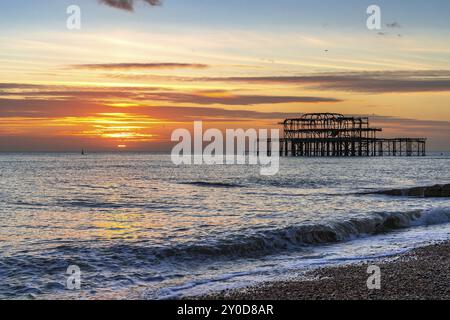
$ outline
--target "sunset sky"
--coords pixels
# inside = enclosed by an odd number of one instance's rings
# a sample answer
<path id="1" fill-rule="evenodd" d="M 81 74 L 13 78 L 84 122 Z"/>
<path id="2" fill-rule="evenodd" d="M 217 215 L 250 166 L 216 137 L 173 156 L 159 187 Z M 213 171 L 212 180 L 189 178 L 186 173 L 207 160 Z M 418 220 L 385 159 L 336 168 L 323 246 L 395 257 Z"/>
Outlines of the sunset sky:
<path id="1" fill-rule="evenodd" d="M 307 112 L 331 112 L 373 116 L 374 125 L 385 128 L 384 137 L 429 137 L 430 150 L 450 151 L 450 0 L 333 1 L 268 0 L 163 0 L 161 5 L 154 6 L 139 0 L 134 0 L 134 7 L 116 8 L 96 0 L 6 0 L 0 2 L 0 151 L 71 151 L 83 148 L 91 150 L 168 150 L 171 131 L 177 128 L 191 128 L 193 120 L 204 120 L 210 127 L 226 128 L 273 127 L 283 118 Z M 378 4 L 382 10 L 382 30 L 366 29 L 366 9 L 371 4 Z M 81 7 L 81 30 L 66 29 L 67 7 L 73 3 Z"/>

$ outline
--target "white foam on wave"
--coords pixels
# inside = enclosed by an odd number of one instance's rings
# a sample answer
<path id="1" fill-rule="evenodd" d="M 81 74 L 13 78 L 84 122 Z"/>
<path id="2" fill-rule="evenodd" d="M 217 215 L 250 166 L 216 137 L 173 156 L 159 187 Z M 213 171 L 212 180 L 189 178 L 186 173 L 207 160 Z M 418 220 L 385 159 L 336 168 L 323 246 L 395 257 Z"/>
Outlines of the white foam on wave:
<path id="1" fill-rule="evenodd" d="M 315 246 L 311 247 L 311 251 L 306 255 L 302 253 L 286 253 L 275 256 L 269 256 L 259 263 L 251 261 L 246 265 L 241 265 L 238 270 L 224 264 L 225 273 L 193 280 L 164 288 L 149 295 L 161 299 L 173 299 L 219 291 L 227 289 L 235 289 L 257 284 L 262 282 L 284 280 L 294 277 L 303 276 L 306 271 L 321 267 L 332 266 L 387 259 L 415 248 L 435 242 L 450 239 L 450 208 L 434 208 L 420 211 L 413 211 L 406 215 L 398 213 L 389 217 L 415 217 L 410 220 L 406 219 L 401 221 L 405 228 L 392 232 L 357 238 L 345 242 Z M 406 228 L 407 224 L 412 228 Z"/>
<path id="2" fill-rule="evenodd" d="M 434 208 L 432 209 L 424 210 L 419 218 L 415 220 L 411 221 L 411 226 L 421 226 L 441 224 L 445 223 L 450 222 L 450 208 Z"/>

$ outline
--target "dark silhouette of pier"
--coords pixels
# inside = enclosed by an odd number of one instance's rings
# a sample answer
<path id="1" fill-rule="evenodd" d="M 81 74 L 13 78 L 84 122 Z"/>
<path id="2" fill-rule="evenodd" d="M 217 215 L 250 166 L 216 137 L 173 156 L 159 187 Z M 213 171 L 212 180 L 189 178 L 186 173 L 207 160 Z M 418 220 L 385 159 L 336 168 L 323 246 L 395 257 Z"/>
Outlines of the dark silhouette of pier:
<path id="1" fill-rule="evenodd" d="M 281 123 L 283 126 L 283 136 L 280 140 L 280 156 L 308 157 L 363 157 L 386 156 L 426 156 L 426 138 L 378 138 L 377 133 L 382 132 L 382 128 L 374 128 L 370 126 L 369 117 L 350 117 L 339 114 L 331 113 L 309 113 L 298 118 L 288 119 Z"/>

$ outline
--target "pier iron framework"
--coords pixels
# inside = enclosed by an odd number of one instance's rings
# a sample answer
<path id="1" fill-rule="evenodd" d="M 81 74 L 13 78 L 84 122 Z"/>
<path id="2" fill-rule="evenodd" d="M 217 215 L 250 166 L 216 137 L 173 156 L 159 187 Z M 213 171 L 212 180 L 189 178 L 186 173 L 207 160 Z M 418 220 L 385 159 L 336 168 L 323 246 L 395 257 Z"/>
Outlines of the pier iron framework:
<path id="1" fill-rule="evenodd" d="M 382 132 L 382 128 L 374 128 L 370 126 L 369 117 L 351 117 L 340 114 L 332 113 L 309 113 L 297 118 L 287 119 L 281 123 L 284 131 L 280 143 L 280 156 L 310 157 L 344 157 L 399 156 L 426 156 L 426 138 L 378 138 L 377 133 Z"/>

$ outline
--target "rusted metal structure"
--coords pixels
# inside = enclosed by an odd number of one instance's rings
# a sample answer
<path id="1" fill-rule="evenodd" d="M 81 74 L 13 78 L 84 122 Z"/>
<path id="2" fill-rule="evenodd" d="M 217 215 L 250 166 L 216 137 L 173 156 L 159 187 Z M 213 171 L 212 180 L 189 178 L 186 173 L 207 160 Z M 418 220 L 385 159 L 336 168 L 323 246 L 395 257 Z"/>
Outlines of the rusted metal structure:
<path id="1" fill-rule="evenodd" d="M 377 133 L 382 132 L 382 128 L 371 128 L 368 117 L 350 117 L 339 114 L 331 113 L 311 113 L 305 114 L 299 118 L 287 119 L 282 123 L 284 131 L 283 137 L 280 141 L 280 155 L 285 156 L 314 157 L 335 157 L 390 156 L 426 156 L 426 138 L 378 138 Z"/>

